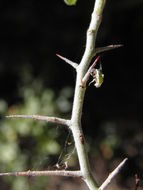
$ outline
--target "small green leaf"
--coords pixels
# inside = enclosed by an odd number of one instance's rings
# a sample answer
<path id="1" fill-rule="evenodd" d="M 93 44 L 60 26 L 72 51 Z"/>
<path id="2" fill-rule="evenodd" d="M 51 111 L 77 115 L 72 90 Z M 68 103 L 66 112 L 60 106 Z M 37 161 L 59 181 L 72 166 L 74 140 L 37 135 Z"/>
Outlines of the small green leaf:
<path id="1" fill-rule="evenodd" d="M 77 0 L 64 0 L 64 1 L 67 5 L 71 6 L 76 4 Z"/>

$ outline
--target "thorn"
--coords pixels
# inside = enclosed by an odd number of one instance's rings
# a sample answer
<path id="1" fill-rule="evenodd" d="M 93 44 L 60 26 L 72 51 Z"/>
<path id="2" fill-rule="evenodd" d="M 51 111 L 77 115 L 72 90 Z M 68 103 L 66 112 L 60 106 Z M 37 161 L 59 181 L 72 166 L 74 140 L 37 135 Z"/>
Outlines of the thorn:
<path id="1" fill-rule="evenodd" d="M 114 177 L 118 174 L 125 164 L 128 159 L 129 158 L 125 158 L 115 169 L 111 172 L 107 178 L 99 188 L 98 190 L 103 190 L 110 184 Z"/>
<path id="2" fill-rule="evenodd" d="M 65 57 L 61 56 L 61 55 L 56 53 L 56 57 L 57 56 L 61 59 L 65 61 L 67 59 Z"/>
<path id="3" fill-rule="evenodd" d="M 55 55 L 57 56 L 61 59 L 63 60 L 70 65 L 76 69 L 77 69 L 78 65 L 78 64 L 62 56 L 58 54 Z"/>
<path id="4" fill-rule="evenodd" d="M 95 48 L 94 56 L 97 54 L 107 51 L 108 51 L 119 48 L 123 46 L 122 44 L 118 44 L 116 45 L 111 45 L 103 47 Z"/>
<path id="5" fill-rule="evenodd" d="M 100 58 L 100 56 L 98 56 L 93 63 L 89 69 L 90 69 L 90 70 L 94 68 L 98 62 Z"/>
<path id="6" fill-rule="evenodd" d="M 137 174 L 135 174 L 135 190 L 138 190 L 139 185 L 140 181 L 140 180 Z"/>
<path id="7" fill-rule="evenodd" d="M 82 80 L 82 86 L 85 87 L 88 80 L 90 76 L 91 70 L 95 67 L 98 62 L 100 58 L 100 56 L 98 56 L 93 63 L 89 68 Z"/>

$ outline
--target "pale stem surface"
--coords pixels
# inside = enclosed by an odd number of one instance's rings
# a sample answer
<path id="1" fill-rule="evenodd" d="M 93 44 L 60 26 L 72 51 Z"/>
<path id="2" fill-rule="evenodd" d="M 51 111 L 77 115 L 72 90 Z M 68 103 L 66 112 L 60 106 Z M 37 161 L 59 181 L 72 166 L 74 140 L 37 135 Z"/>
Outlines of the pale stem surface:
<path id="1" fill-rule="evenodd" d="M 96 190 L 98 187 L 97 183 L 93 177 L 91 171 L 89 164 L 89 162 L 86 150 L 86 145 L 81 125 L 81 120 L 83 105 L 84 97 L 86 88 L 82 88 L 82 80 L 84 76 L 87 71 L 92 58 L 95 46 L 95 43 L 98 29 L 101 22 L 102 14 L 105 3 L 105 0 L 96 0 L 95 3 L 92 15 L 90 24 L 88 29 L 87 32 L 86 46 L 84 54 L 80 63 L 77 70 L 77 76 L 75 90 L 73 106 L 71 122 L 71 128 L 73 135 L 77 152 L 79 160 L 80 168 L 83 175 L 84 180 L 88 186 L 90 190 Z"/>
<path id="2" fill-rule="evenodd" d="M 58 124 L 67 125 L 72 131 L 74 139 L 78 157 L 80 166 L 80 171 L 36 171 L 16 172 L 4 173 L 0 173 L 0 176 L 7 176 L 11 175 L 16 176 L 38 176 L 47 175 L 45 176 L 52 175 L 63 176 L 82 177 L 82 178 L 85 182 L 89 188 L 91 190 L 96 190 L 98 189 L 98 185 L 91 172 L 88 157 L 86 150 L 86 144 L 81 124 L 81 117 L 82 117 L 84 97 L 86 89 L 86 85 L 82 87 L 82 83 L 83 77 L 85 80 L 85 85 L 86 83 L 89 75 L 88 70 L 91 60 L 96 54 L 97 53 L 115 48 L 115 46 L 110 46 L 103 48 L 95 49 L 95 43 L 98 30 L 99 27 L 101 22 L 102 17 L 102 13 L 105 5 L 106 0 L 96 0 L 94 6 L 93 12 L 91 17 L 91 21 L 89 27 L 87 31 L 86 45 L 84 54 L 79 65 L 76 63 L 58 54 L 56 55 L 59 57 L 76 69 L 77 73 L 75 89 L 73 105 L 71 120 L 68 120 L 60 118 L 44 116 L 34 115 L 29 116 L 27 115 L 12 115 L 8 117 L 13 118 L 29 118 L 41 121 L 45 121 Z M 124 160 L 112 173 L 102 185 L 99 189 L 99 190 L 103 190 L 109 184 L 113 177 L 117 174 L 124 164 L 126 160 Z M 85 75 L 87 79 L 84 78 Z M 87 72 L 87 77 L 86 75 Z"/>

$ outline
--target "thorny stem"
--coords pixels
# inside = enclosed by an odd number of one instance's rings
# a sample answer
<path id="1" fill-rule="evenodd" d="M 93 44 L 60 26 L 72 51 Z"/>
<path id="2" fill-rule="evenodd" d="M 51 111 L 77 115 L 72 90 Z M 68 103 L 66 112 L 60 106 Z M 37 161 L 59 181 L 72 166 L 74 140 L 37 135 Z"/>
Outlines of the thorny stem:
<path id="1" fill-rule="evenodd" d="M 84 54 L 80 63 L 78 67 L 77 74 L 76 84 L 75 89 L 74 99 L 72 113 L 71 124 L 71 128 L 73 135 L 77 152 L 79 160 L 80 168 L 83 175 L 84 180 L 89 188 L 91 190 L 96 190 L 98 187 L 97 183 L 93 177 L 91 171 L 87 154 L 85 146 L 86 145 L 81 125 L 81 120 L 83 104 L 85 92 L 86 88 L 82 88 L 82 80 L 84 76 L 88 69 L 94 51 L 95 43 L 96 38 L 98 29 L 101 22 L 103 9 L 105 4 L 105 0 L 96 0 L 95 3 L 92 15 L 90 24 L 88 29 L 87 32 L 86 46 Z"/>
<path id="2" fill-rule="evenodd" d="M 105 51 L 116 48 L 112 46 L 98 49 L 94 50 L 97 33 L 102 19 L 102 14 L 105 4 L 106 0 L 95 0 L 95 3 L 89 27 L 87 31 L 86 45 L 84 54 L 79 65 L 78 64 L 73 62 L 66 58 L 57 54 L 57 56 L 64 60 L 64 61 L 68 63 L 76 69 L 77 73 L 75 89 L 73 105 L 71 120 L 67 120 L 59 118 L 43 116 L 31 115 L 33 116 L 21 115 L 9 116 L 7 117 L 16 118 L 30 118 L 38 120 L 43 120 L 48 122 L 61 124 L 69 126 L 72 131 L 73 135 L 78 156 L 80 167 L 80 171 L 60 171 L 36 171 L 16 172 L 4 173 L 0 173 L 0 176 L 7 176 L 11 175 L 18 176 L 24 175 L 22 176 L 33 176 L 52 175 L 63 176 L 82 177 L 82 178 L 85 182 L 89 188 L 91 190 L 97 190 L 98 186 L 96 181 L 93 177 L 91 171 L 87 154 L 86 149 L 86 143 L 84 137 L 84 136 L 81 125 L 82 110 L 83 106 L 84 97 L 86 89 L 86 85 L 82 86 L 82 81 L 85 75 L 88 71 L 88 68 L 92 58 L 98 53 L 104 51 Z M 108 185 L 110 181 L 120 170 L 124 164 L 127 159 L 125 159 L 111 174 L 99 189 L 99 190 L 103 189 Z"/>

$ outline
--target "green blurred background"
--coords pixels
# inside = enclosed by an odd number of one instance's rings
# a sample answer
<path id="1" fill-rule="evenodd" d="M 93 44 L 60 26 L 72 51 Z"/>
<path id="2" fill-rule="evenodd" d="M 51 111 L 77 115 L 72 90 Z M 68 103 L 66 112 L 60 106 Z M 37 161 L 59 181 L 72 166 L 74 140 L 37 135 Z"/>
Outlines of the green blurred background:
<path id="1" fill-rule="evenodd" d="M 29 170 L 56 169 L 56 165 L 61 154 L 60 162 L 65 161 L 68 153 L 72 153 L 74 146 L 72 136 L 66 128 L 36 121 L 18 119 L 14 120 L 4 118 L 5 115 L 12 114 L 35 114 L 64 117 L 69 118 L 71 112 L 75 80 L 76 75 L 72 68 L 61 60 L 58 59 L 55 54 L 58 53 L 69 58 L 76 62 L 80 62 L 85 47 L 86 31 L 89 23 L 94 1 L 83 1 L 79 0 L 76 6 L 70 7 L 66 6 L 62 0 L 49 2 L 30 0 L 0 1 L 0 21 L 1 25 L 0 34 L 0 142 L 0 172 Z M 108 174 L 123 158 L 128 157 L 129 161 L 110 189 L 120 189 L 123 187 L 126 189 L 133 189 L 135 182 L 134 175 L 137 173 L 141 180 L 143 177 L 143 120 L 142 55 L 143 29 L 143 0 L 108 0 L 104 11 L 103 20 L 98 35 L 96 46 L 105 46 L 111 44 L 124 44 L 122 48 L 103 54 L 101 61 L 105 78 L 103 86 L 99 89 L 95 89 L 93 85 L 89 86 L 86 93 L 83 114 L 83 129 L 88 143 L 87 147 L 89 152 L 90 162 L 98 182 L 101 184 Z M 16 177 L 5 177 L 0 179 L 1 190 L 17 190 L 21 189 L 32 190 L 50 189 L 54 190 L 75 189 L 88 189 L 80 180 L 49 177 L 32 178 Z M 75 152 L 69 160 L 69 168 L 79 168 L 78 163 Z M 70 143 L 65 144 L 68 135 Z M 143 187 L 141 181 L 140 187 Z"/>

